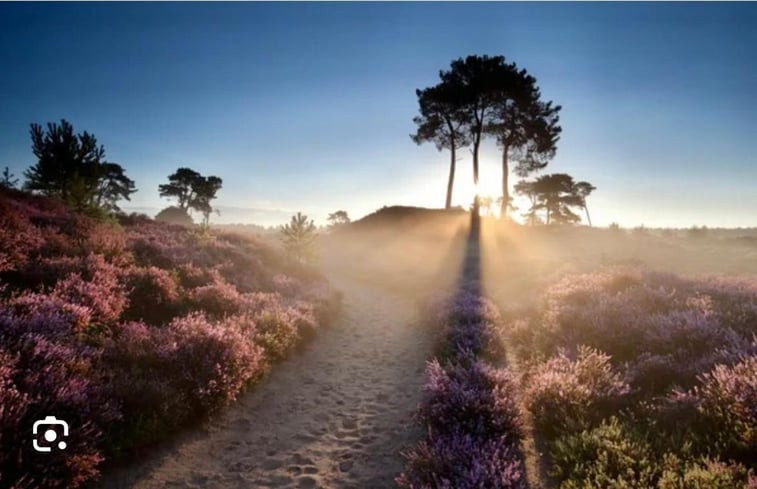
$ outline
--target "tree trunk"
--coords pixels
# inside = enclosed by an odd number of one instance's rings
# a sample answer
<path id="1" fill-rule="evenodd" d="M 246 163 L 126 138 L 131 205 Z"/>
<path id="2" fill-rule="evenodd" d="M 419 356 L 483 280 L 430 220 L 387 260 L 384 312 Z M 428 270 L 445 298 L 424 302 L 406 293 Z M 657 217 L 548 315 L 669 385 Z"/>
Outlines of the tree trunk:
<path id="1" fill-rule="evenodd" d="M 586 215 L 589 227 L 593 227 L 592 226 L 590 215 L 588 209 L 588 208 L 584 202 L 584 208 Z"/>
<path id="2" fill-rule="evenodd" d="M 473 206 L 474 213 L 478 215 L 479 209 L 479 197 L 478 193 L 479 173 L 479 150 L 485 117 L 485 109 L 481 110 L 481 114 L 478 114 L 478 109 L 476 109 L 475 118 L 476 125 L 475 127 L 476 131 L 473 142 L 473 173 L 475 192 Z"/>
<path id="3" fill-rule="evenodd" d="M 504 144 L 502 154 L 502 199 L 500 216 L 501 220 L 506 218 L 509 204 L 509 180 L 508 146 Z"/>
<path id="4" fill-rule="evenodd" d="M 477 137 L 474 142 L 473 149 L 473 173 L 474 185 L 477 186 L 479 181 L 479 162 L 478 157 L 480 142 L 479 137 Z"/>
<path id="5" fill-rule="evenodd" d="M 450 164 L 449 177 L 448 181 L 446 199 L 445 208 L 450 210 L 453 188 L 456 165 L 456 150 L 454 141 L 451 141 L 450 148 Z"/>
<path id="6" fill-rule="evenodd" d="M 474 190 L 475 191 L 473 205 L 473 214 L 478 216 L 479 210 L 479 197 L 478 193 L 479 171 L 478 153 L 480 142 L 478 137 L 474 140 L 473 155 L 473 168 Z"/>

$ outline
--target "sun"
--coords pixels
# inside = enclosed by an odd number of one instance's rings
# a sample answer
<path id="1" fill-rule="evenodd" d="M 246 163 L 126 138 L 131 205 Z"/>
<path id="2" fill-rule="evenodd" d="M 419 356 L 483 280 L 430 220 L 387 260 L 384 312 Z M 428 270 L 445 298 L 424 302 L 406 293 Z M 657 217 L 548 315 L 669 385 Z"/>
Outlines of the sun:
<path id="1" fill-rule="evenodd" d="M 470 178 L 465 180 L 456 182 L 453 195 L 453 205 L 458 205 L 468 210 L 473 204 L 475 198 L 477 195 L 480 199 L 487 198 L 491 199 L 493 209 L 499 206 L 495 205 L 502 190 L 497 188 L 496 183 L 491 181 L 481 180 L 476 185 Z"/>

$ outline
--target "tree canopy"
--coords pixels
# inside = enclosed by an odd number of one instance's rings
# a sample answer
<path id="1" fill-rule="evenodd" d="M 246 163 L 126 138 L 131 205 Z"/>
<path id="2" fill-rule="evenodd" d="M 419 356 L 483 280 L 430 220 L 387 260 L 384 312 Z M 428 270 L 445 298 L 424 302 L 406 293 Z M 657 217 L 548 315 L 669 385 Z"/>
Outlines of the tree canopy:
<path id="1" fill-rule="evenodd" d="M 560 173 L 540 176 L 533 181 L 521 181 L 514 187 L 517 193 L 528 196 L 531 202 L 531 206 L 525 216 L 527 223 L 534 224 L 542 222 L 539 211 L 544 211 L 544 223 L 549 224 L 556 224 L 577 223 L 581 218 L 570 209 L 575 207 L 586 208 L 586 197 L 596 188 L 587 182 L 577 182 L 568 174 Z"/>
<path id="2" fill-rule="evenodd" d="M 96 137 L 85 131 L 76 135 L 71 124 L 63 118 L 60 123 L 49 122 L 45 130 L 40 124 L 31 124 L 30 129 L 33 152 L 38 161 L 25 172 L 26 181 L 24 185 L 26 189 L 40 192 L 46 195 L 59 197 L 67 203 L 77 208 L 101 208 L 113 211 L 119 210 L 117 203 L 121 200 L 129 200 L 131 194 L 136 191 L 134 182 L 126 176 L 124 169 L 119 164 L 106 161 L 104 147 L 98 144 Z"/>
<path id="3" fill-rule="evenodd" d="M 188 214 L 189 209 L 203 214 L 203 224 L 208 226 L 211 213 L 218 211 L 212 207 L 211 202 L 217 197 L 217 193 L 222 187 L 222 179 L 216 176 L 204 176 L 191 168 L 181 167 L 168 177 L 169 183 L 159 185 L 159 193 L 161 197 L 175 198 L 178 204 L 177 208 Z"/>
<path id="4" fill-rule="evenodd" d="M 187 211 L 194 196 L 194 188 L 201 177 L 199 173 L 189 168 L 181 167 L 168 177 L 169 183 L 159 185 L 159 193 L 161 197 L 177 198 L 178 203 L 178 207 Z"/>
<path id="5" fill-rule="evenodd" d="M 433 142 L 439 151 L 446 149 L 450 150 L 450 165 L 445 205 L 446 210 L 451 208 L 452 193 L 456 169 L 457 150 L 470 144 L 470 138 L 465 128 L 468 118 L 462 99 L 462 94 L 458 87 L 441 83 L 437 85 L 421 90 L 416 90 L 419 106 L 420 115 L 415 117 L 413 121 L 417 126 L 417 132 L 410 136 L 414 142 L 419 145 L 426 142 Z"/>
<path id="6" fill-rule="evenodd" d="M 515 172 L 521 177 L 543 168 L 554 155 L 561 130 L 558 124 L 560 107 L 543 101 L 535 78 L 513 63 L 508 63 L 503 56 L 472 55 L 452 61 L 449 69 L 440 71 L 438 84 L 416 92 L 418 98 L 420 115 L 414 118 L 418 131 L 411 136 L 416 143 L 434 142 L 439 150 L 450 149 L 450 169 L 447 189 L 446 208 L 450 207 L 456 164 L 456 150 L 472 144 L 473 181 L 477 186 L 479 179 L 479 156 L 481 144 L 486 137 L 494 137 L 502 151 L 502 186 L 501 215 L 505 215 L 510 201 L 508 180 L 511 160 L 515 162 Z M 473 208 L 478 208 L 478 195 Z"/>

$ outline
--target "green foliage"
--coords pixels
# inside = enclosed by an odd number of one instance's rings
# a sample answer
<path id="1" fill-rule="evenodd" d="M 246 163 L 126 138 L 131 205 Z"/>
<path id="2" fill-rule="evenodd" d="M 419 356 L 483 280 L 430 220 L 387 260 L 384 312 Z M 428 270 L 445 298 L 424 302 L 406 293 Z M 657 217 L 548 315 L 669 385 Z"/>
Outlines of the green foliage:
<path id="1" fill-rule="evenodd" d="M 560 480 L 560 489 L 648 489 L 654 487 L 656 468 L 653 454 L 648 445 L 629 436 L 616 417 L 611 417 L 596 428 L 572 434 L 566 435 L 554 442 L 551 452 L 553 461 L 552 475 Z"/>
<path id="2" fill-rule="evenodd" d="M 716 460 L 702 459 L 696 462 L 684 461 L 673 455 L 668 454 L 664 457 L 662 474 L 658 484 L 658 489 L 729 489 L 746 488 L 750 480 L 751 472 L 743 466 L 738 464 L 727 464 Z"/>
<path id="3" fill-rule="evenodd" d="M 99 145 L 95 136 L 86 132 L 76 134 L 71 124 L 64 119 L 59 123 L 48 123 L 46 131 L 40 124 L 32 124 L 30 130 L 33 152 L 39 161 L 25 172 L 27 189 L 40 192 L 45 195 L 58 197 L 77 210 L 103 209 L 107 212 L 119 210 L 117 203 L 121 199 L 129 200 L 130 195 L 135 191 L 134 182 L 127 177 L 123 168 L 119 164 L 106 161 L 104 147 Z"/>
<path id="4" fill-rule="evenodd" d="M 308 219 L 306 215 L 299 212 L 292 217 L 290 223 L 281 227 L 281 238 L 284 248 L 291 258 L 301 263 L 305 263 L 311 261 L 314 257 L 315 252 L 314 247 L 314 243 L 316 236 L 316 227 L 313 221 Z"/>

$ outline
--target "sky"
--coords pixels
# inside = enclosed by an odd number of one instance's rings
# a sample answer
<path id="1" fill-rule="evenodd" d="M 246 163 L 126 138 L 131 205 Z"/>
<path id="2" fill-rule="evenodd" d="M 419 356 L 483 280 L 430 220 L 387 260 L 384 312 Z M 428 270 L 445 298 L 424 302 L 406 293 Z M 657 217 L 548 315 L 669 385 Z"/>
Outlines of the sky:
<path id="1" fill-rule="evenodd" d="M 598 187 L 588 202 L 594 225 L 649 226 L 757 226 L 757 3 L 279 3 L 0 3 L 0 168 L 7 166 L 18 176 L 34 162 L 28 132 L 30 124 L 68 119 L 76 129 L 92 132 L 105 147 L 107 159 L 123 165 L 139 190 L 125 208 L 153 212 L 170 204 L 156 190 L 177 167 L 184 166 L 223 178 L 217 222 L 256 222 L 268 225 L 285 221 L 292 212 L 303 211 L 323 223 L 328 212 L 345 208 L 354 219 L 387 205 L 443 206 L 450 155 L 411 141 L 417 107 L 416 89 L 433 85 L 451 60 L 471 54 L 503 55 L 536 77 L 544 98 L 561 105 L 562 138 L 546 172 L 565 172 Z M 481 192 L 497 196 L 501 179 L 500 156 L 492 141 L 482 151 Z M 467 206 L 472 190 L 471 154 L 465 150 L 459 163 L 453 203 Z"/>

